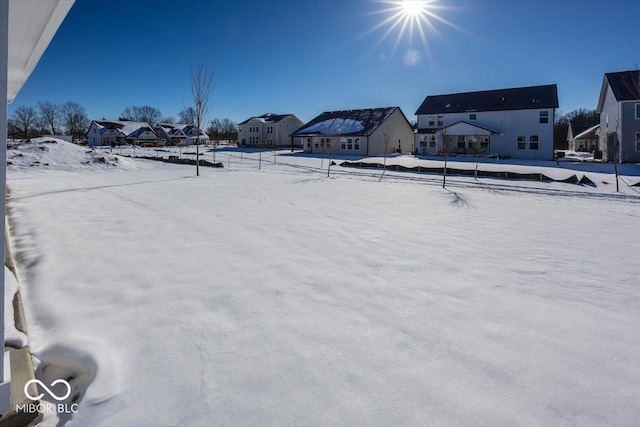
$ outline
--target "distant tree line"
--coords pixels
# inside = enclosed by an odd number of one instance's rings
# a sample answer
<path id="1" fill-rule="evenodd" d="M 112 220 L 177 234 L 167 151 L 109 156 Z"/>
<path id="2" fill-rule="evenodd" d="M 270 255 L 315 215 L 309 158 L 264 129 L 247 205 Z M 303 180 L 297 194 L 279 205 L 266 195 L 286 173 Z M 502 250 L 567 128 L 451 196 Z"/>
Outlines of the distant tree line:
<path id="1" fill-rule="evenodd" d="M 16 108 L 8 121 L 8 135 L 9 139 L 30 138 L 48 134 L 53 135 L 72 135 L 74 140 L 83 140 L 90 124 L 85 108 L 76 102 L 70 101 L 60 104 L 38 101 L 37 107 L 27 106 L 20 106 Z M 151 106 L 127 106 L 117 119 L 121 121 L 147 122 L 153 127 L 161 123 L 174 124 L 195 124 L 196 118 L 196 110 L 192 107 L 186 107 L 178 113 L 178 119 L 172 116 L 163 116 L 160 110 Z M 212 141 L 217 142 L 224 140 L 237 141 L 238 126 L 235 122 L 227 118 L 214 118 L 210 122 L 206 132 Z"/>
<path id="2" fill-rule="evenodd" d="M 8 121 L 8 136 L 13 139 L 20 138 L 29 138 L 45 134 L 60 135 L 70 135 L 75 139 L 82 139 L 86 133 L 89 123 L 85 108 L 79 104 L 73 101 L 69 101 L 62 104 L 56 104 L 49 102 L 37 102 L 37 108 L 30 106 L 18 106 Z"/>

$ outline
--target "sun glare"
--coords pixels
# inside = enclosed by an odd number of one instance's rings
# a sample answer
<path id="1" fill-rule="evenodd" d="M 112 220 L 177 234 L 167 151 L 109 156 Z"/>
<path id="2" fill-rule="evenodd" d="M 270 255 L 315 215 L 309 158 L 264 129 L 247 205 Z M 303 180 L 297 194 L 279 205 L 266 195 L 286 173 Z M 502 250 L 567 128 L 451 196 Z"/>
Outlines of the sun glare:
<path id="1" fill-rule="evenodd" d="M 423 9 L 426 2 L 423 0 L 404 0 L 402 3 L 402 8 L 405 15 L 412 16 L 417 16 L 423 13 Z"/>
<path id="2" fill-rule="evenodd" d="M 407 64 L 412 66 L 418 64 L 420 52 L 414 47 L 414 38 L 420 38 L 424 52 L 428 52 L 428 34 L 434 34 L 442 39 L 442 37 L 433 23 L 437 21 L 458 28 L 453 24 L 440 16 L 437 12 L 447 8 L 439 3 L 443 0 L 375 0 L 387 6 L 371 13 L 385 16 L 379 23 L 365 32 L 367 34 L 383 29 L 385 31 L 373 48 L 374 50 L 388 37 L 396 33 L 395 41 L 391 53 L 392 58 L 395 54 L 402 39 L 406 39 L 408 43 L 408 48 L 404 56 L 412 58 Z"/>

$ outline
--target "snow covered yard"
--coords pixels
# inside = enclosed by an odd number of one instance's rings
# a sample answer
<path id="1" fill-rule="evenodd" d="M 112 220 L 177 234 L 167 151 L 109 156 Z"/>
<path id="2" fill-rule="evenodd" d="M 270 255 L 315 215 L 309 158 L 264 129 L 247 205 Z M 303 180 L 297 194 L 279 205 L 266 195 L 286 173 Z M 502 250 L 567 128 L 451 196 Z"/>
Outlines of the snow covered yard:
<path id="1" fill-rule="evenodd" d="M 561 183 L 519 182 L 452 177 L 444 191 L 437 176 L 410 176 L 389 172 L 380 183 L 377 172 L 334 168 L 329 180 L 316 158 L 281 156 L 275 166 L 265 154 L 262 171 L 256 171 L 257 153 L 245 153 L 242 162 L 233 153 L 230 170 L 202 168 L 198 179 L 191 167 L 120 158 L 117 168 L 100 165 L 89 170 L 64 167 L 51 171 L 9 167 L 9 212 L 29 324 L 31 348 L 42 361 L 39 376 L 72 374 L 83 401 L 67 425 L 638 425 L 640 418 L 640 296 L 637 231 L 640 227 L 640 195 L 629 186 L 618 196 L 609 186 L 594 188 Z M 48 417 L 44 424 L 56 425 L 56 417 Z"/>

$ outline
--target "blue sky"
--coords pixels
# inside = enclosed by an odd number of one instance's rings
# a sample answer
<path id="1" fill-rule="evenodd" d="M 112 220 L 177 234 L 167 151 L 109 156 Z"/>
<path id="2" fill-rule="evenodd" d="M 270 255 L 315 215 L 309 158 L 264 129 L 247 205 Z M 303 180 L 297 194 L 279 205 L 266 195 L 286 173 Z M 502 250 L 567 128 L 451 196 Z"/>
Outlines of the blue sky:
<path id="1" fill-rule="evenodd" d="M 149 105 L 159 108 L 164 116 L 174 116 L 191 102 L 189 82 L 190 65 L 205 63 L 217 70 L 210 117 L 227 117 L 237 121 L 268 112 L 293 113 L 306 122 L 326 110 L 351 109 L 399 105 L 410 120 L 426 95 L 557 83 L 561 111 L 596 107 L 603 73 L 640 68 L 640 33 L 637 28 L 640 2 L 629 0 L 536 0 L 510 0 L 436 1 L 431 10 L 452 25 L 431 18 L 433 29 L 426 27 L 427 50 L 416 32 L 411 41 L 407 31 L 398 38 L 397 30 L 378 43 L 390 25 L 367 32 L 393 13 L 374 13 L 391 6 L 374 0 L 285 0 L 281 1 L 145 0 L 77 0 L 26 84 L 9 108 L 9 114 L 20 105 L 36 106 L 37 101 L 64 102 L 72 99 L 86 108 L 90 119 L 116 119 L 126 106 Z M 412 49 L 417 60 L 407 63 L 405 56 Z"/>

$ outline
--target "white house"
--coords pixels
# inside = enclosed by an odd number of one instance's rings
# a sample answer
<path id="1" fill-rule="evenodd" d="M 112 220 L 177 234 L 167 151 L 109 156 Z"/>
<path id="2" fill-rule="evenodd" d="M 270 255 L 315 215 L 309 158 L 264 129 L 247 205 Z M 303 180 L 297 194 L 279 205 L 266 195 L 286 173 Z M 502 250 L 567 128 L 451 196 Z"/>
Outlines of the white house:
<path id="1" fill-rule="evenodd" d="M 416 112 L 418 123 L 415 139 L 416 153 L 427 155 L 438 155 L 454 153 L 492 155 L 517 158 L 542 159 L 553 159 L 553 148 L 555 111 L 558 107 L 557 86 L 549 85 L 427 96 Z"/>
<path id="2" fill-rule="evenodd" d="M 198 132 L 197 126 L 190 124 L 172 124 L 162 123 L 157 125 L 154 129 L 160 142 L 173 145 L 194 145 L 199 138 L 199 144 L 207 144 L 209 141 L 209 137 L 202 129 Z"/>
<path id="3" fill-rule="evenodd" d="M 149 144 L 154 144 L 158 141 L 156 133 L 150 125 L 146 122 L 93 120 L 90 125 L 86 135 L 87 137 L 89 146 L 120 145 L 126 143 L 138 145 Z"/>
<path id="4" fill-rule="evenodd" d="M 254 116 L 238 124 L 238 147 L 249 146 L 284 147 L 292 146 L 291 133 L 295 131 L 302 126 L 303 122 L 293 114 L 278 114 L 268 113 L 261 116 Z"/>
<path id="5" fill-rule="evenodd" d="M 634 70 L 621 72 L 605 73 L 603 80 L 597 110 L 600 114 L 599 144 L 603 152 L 603 160 L 607 161 L 630 162 L 640 162 L 640 70 Z"/>
<path id="6" fill-rule="evenodd" d="M 378 108 L 324 112 L 294 132 L 291 136 L 302 144 L 305 152 L 312 153 L 329 153 L 345 155 L 376 156 L 396 152 L 411 152 L 413 148 L 413 128 L 402 111 L 399 107 Z"/>

